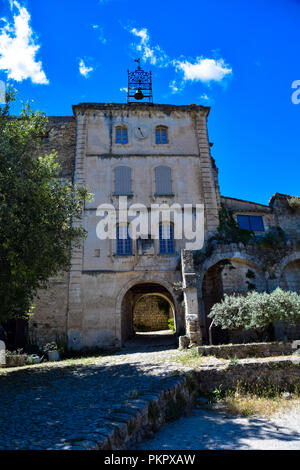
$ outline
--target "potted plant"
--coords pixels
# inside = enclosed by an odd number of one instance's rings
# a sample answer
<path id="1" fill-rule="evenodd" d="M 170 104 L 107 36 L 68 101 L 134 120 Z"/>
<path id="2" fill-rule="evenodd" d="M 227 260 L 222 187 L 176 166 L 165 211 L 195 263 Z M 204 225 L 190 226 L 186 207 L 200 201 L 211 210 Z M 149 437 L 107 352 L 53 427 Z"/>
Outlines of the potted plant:
<path id="1" fill-rule="evenodd" d="M 17 367 L 24 366 L 26 362 L 27 358 L 27 354 L 23 354 L 23 349 L 18 349 L 15 351 L 6 351 L 6 367 Z"/>
<path id="2" fill-rule="evenodd" d="M 56 342 L 52 342 L 46 344 L 43 349 L 46 354 L 47 352 L 48 358 L 48 360 L 51 362 L 60 360 L 60 356 Z"/>

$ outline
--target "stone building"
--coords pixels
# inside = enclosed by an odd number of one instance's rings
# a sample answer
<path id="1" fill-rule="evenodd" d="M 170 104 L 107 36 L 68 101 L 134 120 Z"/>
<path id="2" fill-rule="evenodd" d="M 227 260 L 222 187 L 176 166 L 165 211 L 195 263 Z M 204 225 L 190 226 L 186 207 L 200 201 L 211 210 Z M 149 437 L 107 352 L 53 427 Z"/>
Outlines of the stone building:
<path id="1" fill-rule="evenodd" d="M 207 315 L 215 302 L 221 299 L 224 292 L 246 292 L 250 285 L 260 291 L 270 291 L 278 286 L 287 289 L 300 291 L 300 211 L 289 205 L 290 196 L 276 193 L 267 205 L 221 196 L 218 183 L 218 172 L 213 158 L 207 130 L 207 119 L 211 108 L 199 105 L 163 105 L 142 102 L 125 104 L 103 103 L 83 103 L 73 106 L 73 117 L 49 117 L 49 134 L 45 141 L 45 153 L 54 148 L 58 151 L 62 166 L 62 175 L 73 180 L 76 184 L 89 187 L 95 198 L 84 207 L 83 224 L 88 233 L 80 248 L 73 252 L 71 271 L 50 281 L 49 290 L 40 292 L 34 315 L 30 321 L 30 332 L 36 341 L 43 343 L 53 340 L 59 335 L 67 335 L 70 348 L 98 347 L 107 348 L 119 347 L 134 335 L 134 313 L 137 303 L 151 314 L 154 296 L 166 301 L 174 318 L 177 335 L 188 334 L 192 342 L 199 344 L 207 341 L 209 321 Z M 126 196 L 130 204 L 144 204 L 149 210 L 152 204 L 199 204 L 204 206 L 204 243 L 187 250 L 186 238 L 174 239 L 174 221 L 167 226 L 159 223 L 158 237 L 133 240 L 127 235 L 127 228 L 116 220 L 117 239 L 100 240 L 97 235 L 97 226 L 100 220 L 97 209 L 100 204 L 108 204 L 118 209 L 119 196 Z M 276 256 L 267 255 L 255 244 L 245 246 L 238 242 L 213 243 L 208 250 L 208 240 L 215 235 L 219 224 L 219 212 L 222 206 L 228 209 L 237 220 L 240 227 L 254 230 L 258 238 L 281 227 L 284 232 L 284 242 L 276 250 Z M 239 340 L 220 332 L 216 336 L 216 342 Z M 225 259 L 227 264 L 219 269 Z M 278 327 L 277 338 L 282 333 Z"/>

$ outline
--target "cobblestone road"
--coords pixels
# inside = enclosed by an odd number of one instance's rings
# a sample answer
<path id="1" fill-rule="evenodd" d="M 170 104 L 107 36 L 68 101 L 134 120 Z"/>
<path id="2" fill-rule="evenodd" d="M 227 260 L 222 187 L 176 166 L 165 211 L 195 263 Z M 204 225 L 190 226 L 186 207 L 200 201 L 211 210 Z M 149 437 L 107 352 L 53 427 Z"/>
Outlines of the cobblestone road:
<path id="1" fill-rule="evenodd" d="M 183 354 L 177 350 L 172 338 L 164 340 L 154 338 L 152 343 L 143 348 L 143 337 L 137 343 L 132 342 L 123 352 L 112 355 L 100 357 L 49 363 L 17 369 L 0 369 L 0 449 L 79 449 L 92 448 L 119 422 L 138 411 L 130 409 L 127 405 L 131 398 L 152 399 L 164 389 L 173 385 L 176 380 L 173 375 L 175 370 L 187 371 L 190 367 L 177 361 Z M 254 448 L 265 449 L 267 445 L 283 448 L 299 448 L 300 437 L 296 430 L 300 428 L 300 410 L 294 419 L 290 416 L 287 422 L 268 424 L 265 420 L 228 417 L 206 410 L 195 410 L 193 415 L 165 427 L 152 440 L 140 444 L 134 448 L 153 449 Z M 222 363 L 219 359 L 206 357 L 202 365 L 208 367 Z"/>
<path id="2" fill-rule="evenodd" d="M 95 442 L 99 440 L 116 419 L 115 415 L 130 413 L 126 407 L 126 402 L 130 397 L 149 398 L 158 393 L 164 388 L 173 384 L 174 378 L 171 374 L 172 367 L 167 367 L 165 362 L 158 362 L 167 359 L 169 355 L 177 352 L 170 338 L 160 352 L 158 345 L 148 346 L 144 351 L 140 344 L 133 344 L 124 352 L 114 355 L 97 358 L 59 362 L 39 365 L 16 369 L 1 369 L 0 374 L 0 449 L 70 449 L 92 447 Z"/>

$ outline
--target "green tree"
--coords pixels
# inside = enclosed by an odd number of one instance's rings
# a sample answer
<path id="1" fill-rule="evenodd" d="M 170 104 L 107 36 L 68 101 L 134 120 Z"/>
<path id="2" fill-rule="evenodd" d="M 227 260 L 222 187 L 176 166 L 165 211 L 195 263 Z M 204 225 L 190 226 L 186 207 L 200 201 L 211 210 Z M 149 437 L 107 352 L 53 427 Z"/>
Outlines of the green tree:
<path id="1" fill-rule="evenodd" d="M 11 103 L 15 100 L 15 92 L 9 89 L 6 96 L 6 104 L 0 108 L 0 323 L 10 318 L 23 317 L 29 314 L 37 290 L 46 287 L 50 277 L 68 269 L 70 265 L 71 249 L 80 243 L 86 232 L 80 224 L 72 225 L 72 219 L 81 219 L 84 200 L 91 197 L 87 190 L 73 186 L 71 181 L 65 181 L 60 178 L 60 166 L 55 152 L 43 157 L 39 156 L 47 124 L 47 117 L 39 112 L 33 112 L 29 105 L 24 106 L 20 116 L 10 116 Z"/>
<path id="2" fill-rule="evenodd" d="M 260 339 L 270 324 L 283 321 L 286 330 L 288 324 L 295 325 L 300 324 L 300 296 L 296 292 L 284 291 L 278 288 L 270 294 L 265 292 L 261 293 L 253 291 L 249 292 L 246 296 L 240 295 L 225 295 L 223 300 L 212 307 L 209 317 L 212 318 L 215 326 L 219 326 L 223 329 L 229 329 L 233 330 L 238 329 L 254 329 L 258 334 Z"/>

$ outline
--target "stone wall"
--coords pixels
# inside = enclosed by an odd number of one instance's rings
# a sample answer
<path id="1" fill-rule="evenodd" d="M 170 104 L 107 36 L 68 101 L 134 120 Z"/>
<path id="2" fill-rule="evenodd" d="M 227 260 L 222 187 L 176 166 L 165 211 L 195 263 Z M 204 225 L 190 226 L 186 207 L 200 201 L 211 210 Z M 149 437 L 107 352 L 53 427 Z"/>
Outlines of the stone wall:
<path id="1" fill-rule="evenodd" d="M 67 331 L 68 289 L 68 273 L 66 273 L 49 280 L 49 289 L 39 291 L 35 304 L 34 315 L 30 318 L 29 325 L 29 332 L 30 340 L 40 345 L 56 340 L 58 336 L 66 335 Z M 74 117 L 48 117 L 48 133 L 44 140 L 43 155 L 49 154 L 53 150 L 57 151 L 60 163 L 62 168 L 60 176 L 73 180 L 74 172 L 76 133 L 76 123 Z"/>
<path id="2" fill-rule="evenodd" d="M 168 320 L 173 317 L 171 309 L 169 303 L 165 300 L 158 296 L 151 295 L 149 296 L 145 296 L 138 300 L 134 308 L 134 313 L 133 322 L 135 331 L 151 331 L 168 330 Z"/>
<path id="3" fill-rule="evenodd" d="M 62 168 L 61 175 L 63 177 L 73 179 L 74 174 L 75 160 L 76 132 L 76 122 L 74 117 L 70 116 L 50 116 L 48 119 L 47 135 L 44 139 L 44 143 L 43 154 L 49 154 L 53 149 L 58 153 L 58 157 Z"/>
<path id="4" fill-rule="evenodd" d="M 266 357 L 286 355 L 291 355 L 293 351 L 292 342 L 270 342 L 268 343 L 261 343 L 239 344 L 234 344 L 214 346 L 201 346 L 197 348 L 198 353 L 203 356 L 207 356 L 211 355 L 220 358 L 229 359 L 233 358 Z"/>
<path id="5" fill-rule="evenodd" d="M 58 336 L 65 336 L 67 332 L 68 293 L 68 274 L 64 274 L 50 280 L 48 289 L 39 291 L 38 296 L 35 302 L 35 307 L 34 314 L 29 321 L 29 330 L 30 340 L 34 343 L 41 345 L 52 341 L 56 341 Z"/>
<path id="6" fill-rule="evenodd" d="M 273 360 L 269 359 L 251 359 L 243 360 L 235 364 L 230 364 L 215 368 L 203 368 L 195 374 L 198 385 L 198 390 L 199 394 L 203 394 L 210 393 L 219 388 L 223 390 L 233 390 L 239 387 L 243 387 L 250 391 L 259 392 L 270 388 L 285 392 L 283 391 L 293 392 L 299 388 L 300 384 L 300 358 L 290 359 L 292 360 L 274 358 Z"/>

